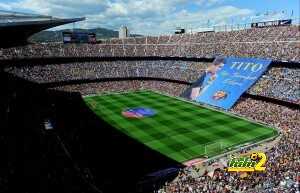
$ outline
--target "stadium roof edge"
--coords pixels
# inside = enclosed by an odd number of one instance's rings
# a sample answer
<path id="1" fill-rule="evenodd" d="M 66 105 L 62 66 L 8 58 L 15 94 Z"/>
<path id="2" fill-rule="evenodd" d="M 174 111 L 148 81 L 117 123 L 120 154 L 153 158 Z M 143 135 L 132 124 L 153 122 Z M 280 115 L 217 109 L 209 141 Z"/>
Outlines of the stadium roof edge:
<path id="1" fill-rule="evenodd" d="M 25 16 L 38 17 L 36 16 L 41 17 L 53 17 L 51 16 L 43 15 L 31 13 L 26 13 L 22 12 L 12 11 L 0 10 L 0 17 L 3 16 L 14 16 L 18 17 L 18 16 L 20 17 Z"/>
<path id="2" fill-rule="evenodd" d="M 75 18 L 69 18 L 65 19 L 57 18 L 50 16 L 43 16 L 35 15 L 32 17 L 28 13 L 24 18 L 20 13 L 16 13 L 20 15 L 16 17 L 7 17 L 2 19 L 0 14 L 0 35 L 1 47 L 8 47 L 22 45 L 26 44 L 29 37 L 34 34 L 47 29 L 67 24 L 81 21 L 85 20 L 85 17 Z"/>
<path id="3" fill-rule="evenodd" d="M 66 24 L 71 23 L 82 21 L 86 20 L 85 19 L 85 17 L 81 17 L 83 18 L 75 18 L 65 19 L 53 18 L 46 20 L 31 20 L 19 21 L 15 21 L 3 23 L 0 22 L 0 27 L 18 26 L 23 25 L 36 25 L 45 24 L 49 24 L 49 28 L 57 26 Z"/>

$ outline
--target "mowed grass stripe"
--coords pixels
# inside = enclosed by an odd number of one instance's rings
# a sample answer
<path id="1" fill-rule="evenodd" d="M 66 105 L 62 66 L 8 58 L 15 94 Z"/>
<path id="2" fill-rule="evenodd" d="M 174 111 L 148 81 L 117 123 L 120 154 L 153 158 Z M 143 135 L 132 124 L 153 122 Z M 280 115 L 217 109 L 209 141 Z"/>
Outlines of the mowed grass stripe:
<path id="1" fill-rule="evenodd" d="M 167 146 L 168 146 L 174 150 L 179 151 L 182 149 L 185 149 L 190 146 L 195 144 L 196 142 L 191 139 L 193 138 L 188 138 L 183 135 L 181 135 L 181 132 L 173 132 L 177 130 L 170 130 L 170 132 L 177 134 L 170 137 L 168 137 L 159 132 L 156 131 L 156 138 L 160 139 L 161 142 Z M 143 138 L 150 138 L 151 134 L 147 136 L 148 135 L 142 135 L 144 136 Z M 118 102 L 114 102 L 114 106 L 117 106 Z M 149 131 L 153 131 L 152 132 L 156 130 L 155 128 Z M 170 119 L 174 118 L 171 115 Z M 140 139 L 141 139 L 141 137 L 137 137 Z M 133 135 L 137 136 L 134 134 L 133 134 Z M 117 121 L 119 121 L 118 119 Z M 165 128 L 167 128 L 166 126 Z"/>
<path id="2" fill-rule="evenodd" d="M 204 153 L 204 144 L 211 143 L 222 140 L 225 147 L 233 146 L 256 139 L 257 137 L 270 135 L 274 134 L 272 129 L 235 117 L 190 103 L 150 91 L 138 91 L 134 92 L 102 95 L 85 98 L 85 101 L 94 112 L 116 128 L 135 139 L 155 150 L 175 160 L 181 162 L 198 157 Z M 152 108 L 157 111 L 157 116 L 134 120 L 125 118 L 121 114 L 122 110 L 131 107 L 141 107 Z"/>
<path id="3" fill-rule="evenodd" d="M 145 129 L 146 122 L 150 122 L 146 125 L 150 126 L 148 134 L 148 138 L 152 137 L 153 138 L 157 138 L 161 140 L 161 142 L 173 149 L 176 150 L 180 150 L 180 148 L 185 148 L 194 142 L 190 138 L 186 138 L 183 134 L 180 138 L 179 135 L 181 135 L 181 132 L 176 131 L 178 130 L 170 129 L 169 127 L 165 127 L 164 131 L 160 131 L 162 127 L 160 124 L 155 124 L 155 120 L 153 119 L 144 119 L 138 123 L 142 123 Z M 142 142 L 146 142 L 147 140 L 147 135 L 145 135 L 145 131 L 143 137 L 141 138 L 139 135 L 138 139 L 141 139 Z M 119 102 L 113 102 L 113 106 L 114 108 L 118 106 Z M 176 134 L 176 137 L 170 136 L 170 132 Z M 158 130 L 154 127 L 153 126 L 157 125 L 160 129 L 160 130 Z M 137 136 L 135 132 L 131 132 L 132 135 Z M 120 119 L 114 118 L 116 122 L 117 121 L 121 121 Z M 174 119 L 171 115 L 169 119 Z M 138 128 L 134 130 L 138 131 Z M 168 132 L 168 135 L 164 134 Z M 144 139 L 146 139 L 146 141 L 143 140 Z M 166 114 L 165 119 L 167 116 Z M 122 119 L 124 119 L 123 116 Z M 130 124 L 133 125 L 135 124 Z"/>

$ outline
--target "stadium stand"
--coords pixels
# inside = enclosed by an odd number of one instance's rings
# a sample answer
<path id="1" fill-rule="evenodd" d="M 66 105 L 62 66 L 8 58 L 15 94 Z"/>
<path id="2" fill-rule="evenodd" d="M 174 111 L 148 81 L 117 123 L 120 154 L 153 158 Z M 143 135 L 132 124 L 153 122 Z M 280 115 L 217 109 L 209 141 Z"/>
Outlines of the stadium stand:
<path id="1" fill-rule="evenodd" d="M 49 175 L 40 181 L 47 187 L 55 186 L 60 187 L 67 182 L 72 189 L 62 190 L 66 192 L 82 192 L 87 186 L 79 186 L 85 180 L 91 182 L 97 181 L 100 188 L 107 191 L 119 189 L 107 179 L 115 179 L 126 192 L 126 174 L 119 174 L 118 161 L 114 161 L 115 167 L 94 171 L 106 173 L 113 173 L 109 176 L 98 176 L 93 179 L 88 169 L 78 171 L 70 168 L 70 160 L 63 156 L 66 152 L 52 143 L 59 141 L 51 135 L 45 133 L 41 122 L 43 116 L 50 117 L 55 115 L 56 124 L 61 129 L 58 133 L 67 143 L 67 147 L 75 158 L 80 160 L 80 167 L 90 165 L 79 158 L 82 153 L 92 159 L 92 155 L 88 154 L 85 148 L 100 145 L 89 141 L 97 141 L 96 137 L 83 130 L 97 126 L 95 118 L 88 112 L 82 112 L 78 106 L 83 105 L 79 95 L 72 96 L 79 92 L 83 95 L 100 93 L 110 91 L 122 91 L 144 89 L 150 89 L 178 97 L 203 73 L 209 63 L 204 61 L 198 62 L 197 58 L 211 59 L 218 55 L 231 56 L 268 58 L 283 63 L 279 66 L 273 64 L 263 76 L 239 101 L 230 112 L 246 118 L 261 122 L 279 128 L 282 134 L 278 143 L 267 151 L 268 160 L 266 173 L 251 175 L 247 180 L 240 178 L 238 174 L 230 174 L 219 171 L 215 172 L 213 176 L 204 175 L 195 177 L 194 173 L 200 172 L 194 167 L 183 168 L 176 179 L 163 185 L 160 189 L 160 193 L 199 192 L 296 192 L 296 182 L 299 177 L 300 159 L 300 130 L 300 83 L 299 71 L 300 53 L 300 33 L 299 26 L 258 28 L 228 32 L 213 32 L 153 37 L 140 37 L 121 40 L 117 39 L 108 40 L 101 44 L 63 44 L 59 43 L 37 44 L 6 48 L 0 48 L 1 77 L 3 85 L 8 84 L 10 88 L 3 87 L 6 95 L 2 96 L 3 101 L 9 101 L 3 105 L 5 118 L 4 125 L 20 119 L 24 122 L 14 124 L 18 126 L 25 124 L 20 128 L 33 128 L 35 136 L 26 138 L 25 142 L 29 144 L 28 148 L 35 148 L 31 153 L 40 152 L 29 159 L 35 162 L 25 164 L 32 166 L 44 156 L 60 157 L 52 160 L 60 163 L 56 165 L 42 160 L 49 167 L 54 167 L 52 171 L 44 171 L 43 175 Z M 3 170 L 0 185 L 4 192 L 14 178 L 16 163 L 2 161 L 9 169 Z M 10 139 L 9 134 L 1 136 L 1 140 L 4 145 L 15 146 L 14 140 L 22 140 L 22 136 Z M 130 148 L 137 148 L 141 154 L 143 149 L 134 143 L 126 146 L 127 140 L 120 137 L 120 145 Z M 50 101 L 47 105 L 38 100 L 42 95 Z M 166 165 L 170 165 L 170 160 L 162 159 L 163 164 L 156 168 L 161 168 Z M 153 157 L 152 161 L 161 158 L 154 153 L 149 152 Z M 77 179 L 78 173 L 82 173 L 89 177 Z M 255 99 L 251 95 L 261 96 L 263 100 Z M 99 159 L 90 164 L 96 168 Z M 146 169 L 137 174 L 135 181 L 143 173 Z M 82 147 L 79 142 L 84 142 L 88 147 Z M 7 160 L 16 160 L 13 154 Z M 118 134 L 106 132 L 105 134 L 118 136 Z M 54 62 L 64 58 L 66 62 Z M 117 160 L 119 155 L 110 155 Z M 279 102 L 275 104 L 272 100 L 276 98 Z M 67 113 L 71 113 L 69 117 L 63 119 Z M 29 179 L 25 183 L 34 184 Z M 17 109 L 14 104 L 21 104 Z M 129 166 L 135 165 L 125 161 Z M 108 61 L 105 57 L 114 58 Z M 63 152 L 55 152 L 58 148 Z M 114 143 L 116 138 L 110 138 Z M 40 144 L 40 149 L 34 146 Z M 65 167 L 65 172 L 59 169 Z M 147 173 L 154 168 L 148 168 Z M 124 179 L 118 179 L 118 174 Z M 129 169 L 125 172 L 134 172 Z M 22 152 L 28 157 L 32 156 Z M 87 117 L 87 121 L 81 120 Z M 39 187 L 35 187 L 38 193 Z M 215 162 L 220 160 L 211 160 Z M 43 142 L 46 137 L 47 141 Z"/>
<path id="2" fill-rule="evenodd" d="M 172 82 L 166 81 L 150 80 L 144 81 L 146 80 L 126 80 L 122 81 L 112 81 L 97 83 L 80 84 L 74 85 L 68 85 L 51 88 L 52 89 L 69 92 L 75 92 L 73 91 L 79 92 L 84 95 L 89 95 L 97 93 L 110 92 L 121 92 L 127 90 L 139 90 L 141 89 L 152 90 L 160 92 L 164 91 L 166 93 L 172 96 L 180 96 L 180 95 L 184 90 L 188 88 L 188 86 L 189 85 Z"/>
<path id="3" fill-rule="evenodd" d="M 266 96 L 283 100 L 299 104 L 299 95 L 300 95 L 299 91 L 300 79 L 299 74 L 300 76 L 299 68 L 297 69 L 283 68 L 271 68 L 257 83 L 256 85 L 249 90 L 249 93 L 253 94 Z"/>
<path id="4" fill-rule="evenodd" d="M 89 56 L 98 57 L 123 57 L 144 56 L 179 57 L 212 58 L 218 55 L 229 56 L 252 57 L 258 57 L 281 61 L 299 61 L 299 55 L 300 49 L 299 45 L 300 37 L 299 26 L 287 26 L 282 27 L 258 28 L 229 32 L 204 33 L 183 35 L 173 35 L 169 37 L 169 40 L 166 44 L 166 38 L 154 37 L 134 38 L 124 41 L 113 39 L 102 44 L 91 45 L 87 44 L 67 45 L 58 43 L 54 43 L 45 45 L 41 44 L 36 44 L 6 49 L 1 49 L 2 59 L 34 57 L 85 57 Z"/>
<path id="5" fill-rule="evenodd" d="M 19 76 L 30 81 L 41 83 L 61 82 L 84 79 L 93 80 L 109 78 L 128 78 L 132 77 L 155 78 L 163 78 L 173 80 L 183 81 L 191 83 L 197 80 L 205 70 L 209 63 L 188 61 L 170 60 L 158 60 L 150 61 L 146 60 L 130 61 L 122 61 L 73 63 L 57 64 L 44 64 L 18 65 L 12 66 L 8 65 L 4 70 L 5 71 Z M 299 68 L 277 67 L 271 67 L 265 74 L 248 92 L 250 94 L 258 95 L 282 100 L 293 103 L 300 104 L 299 87 Z"/>
<path id="6" fill-rule="evenodd" d="M 185 81 L 190 82 L 194 81 L 204 72 L 207 67 L 207 63 L 203 63 L 179 61 L 165 60 L 149 61 L 130 61 L 94 62 L 61 64 L 37 65 L 33 65 L 21 67 L 16 66 L 6 68 L 5 71 L 12 73 L 29 80 L 41 83 L 56 82 L 79 79 L 86 79 L 115 78 L 119 77 L 123 78 L 128 77 L 141 77 L 164 78 L 174 80 Z"/>

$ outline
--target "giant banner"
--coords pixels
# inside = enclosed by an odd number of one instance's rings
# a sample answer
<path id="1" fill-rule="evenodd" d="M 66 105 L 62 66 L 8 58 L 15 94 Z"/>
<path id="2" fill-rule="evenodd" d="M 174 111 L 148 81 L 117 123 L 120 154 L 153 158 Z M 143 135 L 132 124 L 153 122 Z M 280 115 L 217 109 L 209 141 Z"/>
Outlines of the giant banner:
<path id="1" fill-rule="evenodd" d="M 252 58 L 238 58 L 234 57 L 222 58 L 218 57 L 220 58 L 216 58 L 212 65 L 207 68 L 201 82 L 198 86 L 194 86 L 190 93 L 190 99 L 203 103 L 211 105 L 222 108 L 227 110 L 231 108 L 244 92 L 254 84 L 260 77 L 264 73 L 271 62 L 271 60 L 260 59 Z"/>

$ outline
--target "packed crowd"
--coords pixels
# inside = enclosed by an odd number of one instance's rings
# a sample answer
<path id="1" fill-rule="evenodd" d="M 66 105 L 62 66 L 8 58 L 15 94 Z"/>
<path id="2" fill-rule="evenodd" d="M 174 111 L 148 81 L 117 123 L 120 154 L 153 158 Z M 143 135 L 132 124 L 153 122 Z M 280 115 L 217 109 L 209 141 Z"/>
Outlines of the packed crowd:
<path id="1" fill-rule="evenodd" d="M 32 44 L 27 46 L 4 49 L 0 49 L 0 59 L 35 57 L 136 57 L 143 56 L 180 57 L 202 57 L 211 58 L 217 55 L 232 56 L 269 58 L 269 59 L 283 61 L 300 61 L 300 31 L 298 26 L 290 26 L 286 27 L 258 28 L 227 32 L 206 32 L 191 34 L 174 35 L 153 37 L 142 37 L 123 39 L 111 39 L 98 44 L 64 44 L 60 43 Z"/>
<path id="2" fill-rule="evenodd" d="M 248 173 L 246 176 L 245 173 L 229 173 L 222 170 L 215 170 L 212 176 L 207 173 L 203 175 L 195 176 L 194 172 L 198 173 L 198 169 L 194 167 L 191 167 L 183 169 L 174 181 L 166 184 L 159 192 L 162 193 L 201 193 L 205 192 L 210 193 L 226 192 L 229 193 L 233 192 L 235 193 L 244 192 L 255 193 L 259 192 L 268 193 L 299 193 L 300 189 L 300 129 L 299 131 L 300 123 L 300 110 L 295 110 L 285 107 L 262 101 L 255 100 L 248 98 L 244 98 L 238 102 L 236 106 L 231 110 L 233 112 L 251 119 L 269 124 L 281 128 L 282 135 L 278 143 L 266 152 L 268 160 L 266 164 L 266 172 L 262 173 Z M 220 160 L 213 160 L 217 162 Z"/>
<path id="3" fill-rule="evenodd" d="M 295 103 L 300 104 L 300 69 L 280 68 L 271 68 L 264 76 L 260 78 L 258 82 L 248 91 L 248 93 L 270 97 L 287 101 Z"/>
<path id="4" fill-rule="evenodd" d="M 252 119 L 256 121 L 260 121 L 284 130 L 300 131 L 299 129 L 300 127 L 300 110 L 294 109 L 289 108 L 284 106 L 278 105 L 272 103 L 256 100 L 255 100 L 248 98 L 243 98 L 245 99 L 240 99 L 238 103 L 234 107 L 231 112 L 235 112 L 248 118 Z"/>
<path id="5" fill-rule="evenodd" d="M 133 77 L 142 77 L 161 78 L 191 82 L 196 80 L 203 73 L 207 67 L 208 63 L 191 62 L 185 61 L 163 60 L 157 60 L 155 61 L 121 61 L 105 62 L 107 61 L 99 62 L 73 63 L 41 65 L 32 65 L 16 67 L 7 67 L 5 71 L 35 82 L 41 83 L 52 82 L 58 82 L 72 80 L 90 79 L 91 80 L 109 78 L 115 78 L 120 77 L 124 78 Z"/>
<path id="6" fill-rule="evenodd" d="M 119 92 L 131 90 L 152 90 L 165 93 L 172 96 L 181 96 L 179 95 L 185 91 L 188 87 L 188 85 L 171 82 L 159 81 L 154 81 L 150 80 L 146 81 L 140 80 L 131 80 L 129 81 L 114 81 L 95 83 L 82 84 L 62 86 L 53 88 L 52 89 L 63 91 L 72 92 L 79 92 L 83 95 L 87 95 L 108 92 Z"/>
<path id="7" fill-rule="evenodd" d="M 171 60 L 156 60 L 154 61 L 141 60 L 137 61 L 106 61 L 96 62 L 74 63 L 40 65 L 14 66 L 8 66 L 5 71 L 34 82 L 42 83 L 57 82 L 73 80 L 80 80 L 85 79 L 92 80 L 110 78 L 126 78 L 139 77 L 160 78 L 183 81 L 192 83 L 200 77 L 208 66 L 209 63 L 187 61 Z M 298 104 L 300 104 L 300 70 L 296 68 L 271 67 L 247 93 L 264 96 L 282 100 Z"/>

